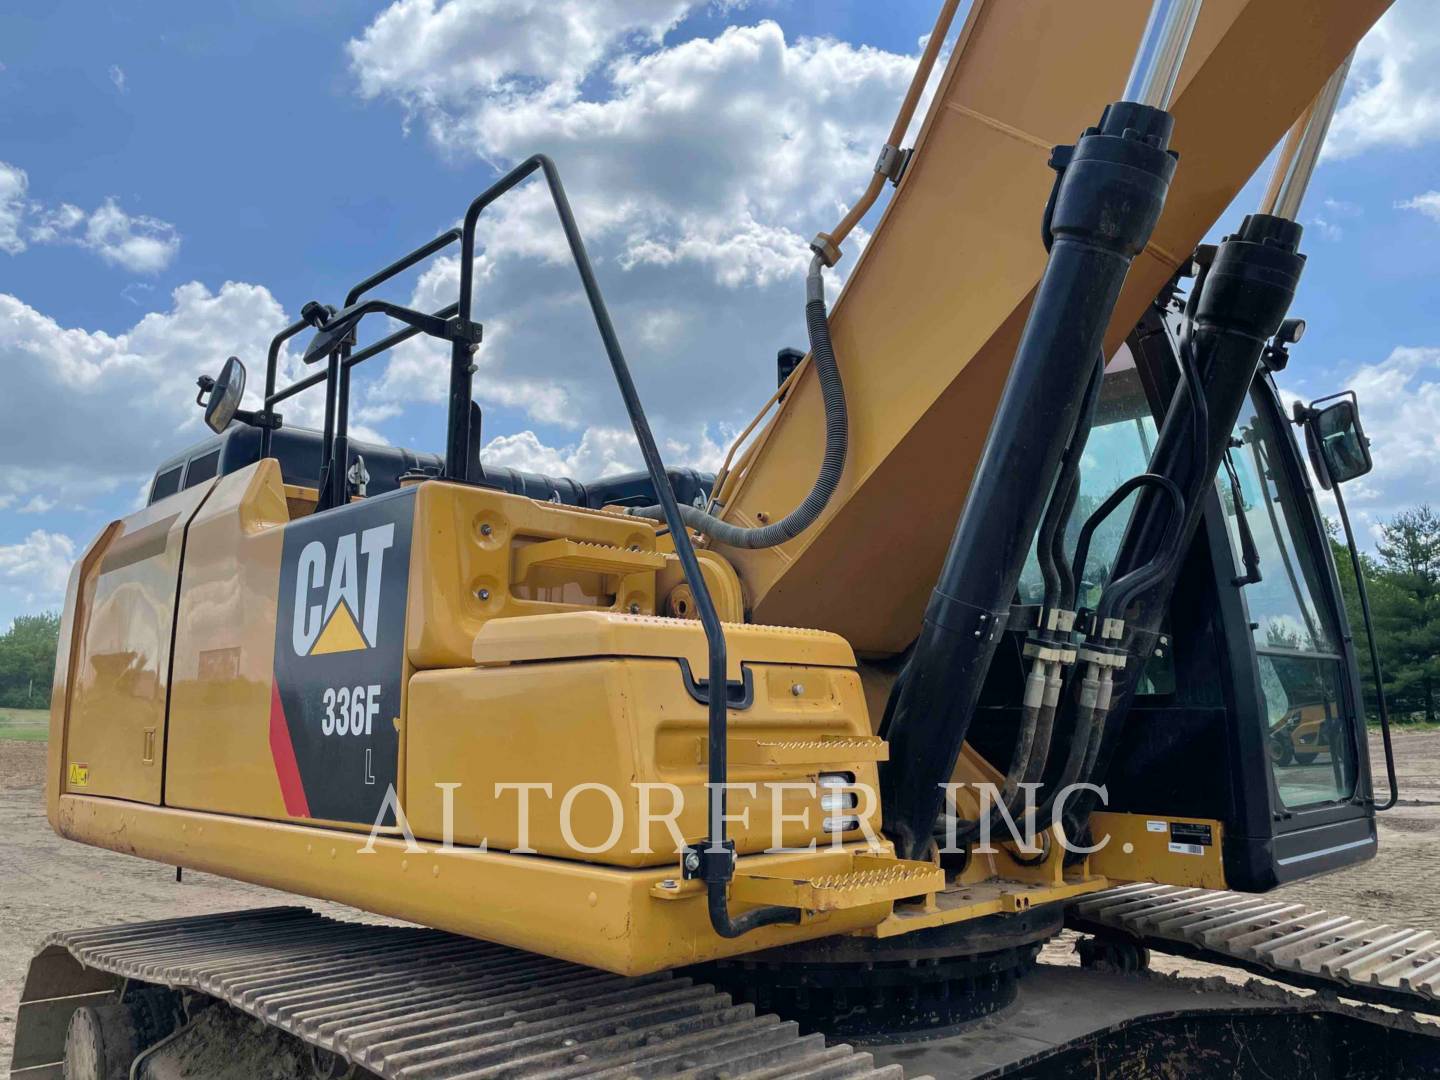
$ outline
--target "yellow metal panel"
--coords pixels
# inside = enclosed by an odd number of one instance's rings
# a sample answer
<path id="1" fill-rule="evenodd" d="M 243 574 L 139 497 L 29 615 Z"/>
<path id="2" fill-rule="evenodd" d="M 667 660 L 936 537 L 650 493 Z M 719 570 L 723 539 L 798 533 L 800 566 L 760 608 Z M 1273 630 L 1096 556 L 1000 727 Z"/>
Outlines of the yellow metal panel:
<path id="1" fill-rule="evenodd" d="M 364 836 L 319 827 L 248 819 L 71 795 L 59 799 L 56 830 L 68 838 L 171 864 L 212 872 L 297 894 L 339 901 L 365 910 L 626 974 L 635 975 L 861 929 L 877 924 L 891 911 L 889 902 L 806 916 L 799 925 L 766 927 L 736 939 L 721 939 L 711 929 L 704 897 L 698 893 L 667 901 L 651 896 L 662 880 L 677 877 L 674 867 L 628 870 L 529 855 L 463 850 L 441 853 L 431 845 L 411 850 L 402 838 L 378 838 L 370 854 L 363 854 Z M 810 855 L 748 855 L 739 862 L 744 871 L 803 863 Z"/>
<path id="2" fill-rule="evenodd" d="M 1223 861 L 1223 825 L 1217 820 L 1106 812 L 1091 814 L 1090 827 L 1093 837 L 1109 839 L 1101 850 L 1089 856 L 1088 868 L 1118 883 L 1145 881 L 1171 885 L 1212 889 L 1227 889 Z M 1210 842 L 1203 844 L 1187 842 L 1185 837 L 1171 837 L 1172 827 L 1177 825 L 1209 833 Z"/>
<path id="3" fill-rule="evenodd" d="M 897 653 L 913 639 L 963 501 L 1045 260 L 1038 224 L 1054 176 L 1045 163 L 1052 144 L 1072 142 L 1120 92 L 1150 6 L 1148 0 L 1106 0 L 1100 5 L 1046 0 L 984 0 L 974 5 L 921 132 L 914 159 L 832 312 L 832 335 L 850 409 L 850 460 L 823 521 L 789 544 L 759 551 L 722 548 L 743 578 L 757 622 L 816 626 L 842 633 L 862 655 Z M 1147 305 L 1389 0 L 1206 0 L 1173 105 L 1181 164 L 1153 242 L 1131 272 L 1109 334 L 1115 348 Z M 806 497 L 825 445 L 818 379 L 809 368 L 786 397 L 727 502 L 726 519 L 748 525 L 785 513 Z"/>
<path id="4" fill-rule="evenodd" d="M 610 611 L 654 614 L 656 569 L 650 565 L 624 575 L 574 568 L 535 566 L 518 582 L 514 580 L 515 552 L 552 540 L 572 540 L 646 554 L 656 552 L 655 523 L 622 515 L 566 507 L 486 489 L 431 481 L 420 485 L 415 513 L 407 626 L 407 660 L 419 670 L 470 665 L 475 634 L 491 619 L 601 607 Z"/>
<path id="5" fill-rule="evenodd" d="M 100 558 L 123 527 L 121 521 L 111 523 L 94 539 L 71 569 L 67 583 L 66 598 L 58 634 L 54 681 L 52 689 L 46 775 L 46 812 L 52 827 L 56 827 L 58 800 L 70 771 L 65 760 L 65 750 L 71 703 L 71 688 L 76 684 L 76 663 L 80 653 L 87 615 L 93 604 L 97 568 Z M 83 765 L 88 769 L 88 763 L 69 762 L 70 766 Z"/>
<path id="6" fill-rule="evenodd" d="M 698 621 L 627 615 L 598 611 L 580 611 L 485 622 L 474 640 L 471 661 L 485 665 L 587 656 L 659 656 L 685 659 L 696 679 L 708 679 L 708 642 Z M 740 680 L 743 663 L 799 664 L 852 668 L 855 656 L 844 639 L 834 634 L 797 628 L 733 624 L 725 627 L 729 680 Z"/>
<path id="7" fill-rule="evenodd" d="M 64 789 L 153 803 L 161 801 L 163 746 L 173 624 L 186 526 L 214 484 L 210 480 L 145 508 L 124 519 L 109 535 L 86 596 L 86 613 L 73 658 L 65 749 L 67 763 L 85 767 L 65 775 Z"/>
<path id="8" fill-rule="evenodd" d="M 169 805 L 275 818 L 286 816 L 269 740 L 277 603 L 284 525 L 288 522 L 287 493 L 277 461 L 268 459 L 248 469 L 222 477 L 190 527 L 177 626 L 166 772 L 166 801 Z"/>
<path id="9" fill-rule="evenodd" d="M 450 790 L 455 843 L 505 849 L 521 847 L 519 793 L 497 793 L 497 784 L 549 784 L 551 792 L 529 795 L 527 845 L 544 855 L 627 866 L 677 865 L 677 844 L 667 825 L 657 821 L 676 804 L 671 792 L 636 785 L 671 784 L 681 791 L 681 810 L 674 824 L 685 842 L 706 837 L 706 708 L 687 693 L 678 664 L 672 660 L 608 658 L 419 673 L 410 679 L 406 723 L 407 814 L 416 836 L 438 840 L 444 838 L 446 784 L 462 785 Z M 847 669 L 757 665 L 753 679 L 755 698 L 749 708 L 731 712 L 730 731 L 737 744 L 776 739 L 869 735 L 858 676 Z M 754 794 L 732 789 L 729 811 L 747 820 L 731 824 L 730 835 L 742 853 L 760 852 L 772 844 L 772 813 L 783 813 L 779 834 L 787 848 L 829 843 L 813 781 L 817 771 L 848 771 L 874 791 L 878 776 L 868 746 L 851 760 L 793 761 L 775 765 L 732 762 L 731 783 L 757 783 Z M 613 805 L 602 790 L 578 790 L 581 785 L 603 785 L 617 795 Z M 871 805 L 865 818 L 878 833 L 879 807 Z M 806 689 L 800 697 L 789 692 L 797 684 Z M 766 787 L 784 782 L 795 788 Z"/>
<path id="10" fill-rule="evenodd" d="M 696 555 L 718 615 L 723 623 L 741 623 L 747 621 L 744 594 L 738 575 L 728 561 L 719 554 L 697 548 Z M 690 588 L 684 581 L 684 575 L 668 534 L 660 539 L 661 550 L 666 552 L 666 564 L 657 576 L 656 589 L 664 614 L 677 618 L 698 618 Z"/>

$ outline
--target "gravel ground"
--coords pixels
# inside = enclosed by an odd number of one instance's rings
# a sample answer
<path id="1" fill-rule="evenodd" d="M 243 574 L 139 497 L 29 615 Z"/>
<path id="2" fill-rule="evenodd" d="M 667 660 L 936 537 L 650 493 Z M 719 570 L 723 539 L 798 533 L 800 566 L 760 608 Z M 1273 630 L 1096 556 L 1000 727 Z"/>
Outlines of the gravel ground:
<path id="1" fill-rule="evenodd" d="M 7 1071 L 16 1005 L 26 967 L 39 942 L 51 930 L 295 902 L 294 898 L 266 889 L 190 871 L 178 885 L 171 867 L 59 840 L 44 819 L 42 786 L 46 749 L 44 742 L 0 741 L 0 1070 Z M 1284 894 L 1319 907 L 1415 927 L 1440 926 L 1440 858 L 1434 846 L 1440 831 L 1440 732 L 1399 734 L 1395 746 L 1401 772 L 1402 804 L 1380 817 L 1380 852 L 1375 860 L 1329 877 L 1285 887 Z M 1214 975 L 1223 970 L 1189 961 L 1156 957 L 1157 970 Z M 1073 939 L 1067 935 L 1046 947 L 1045 961 L 1074 964 Z M 311 902 L 314 907 L 329 914 L 354 917 L 360 913 L 340 905 Z M 1377 766 L 1383 760 L 1377 738 L 1371 749 Z"/>

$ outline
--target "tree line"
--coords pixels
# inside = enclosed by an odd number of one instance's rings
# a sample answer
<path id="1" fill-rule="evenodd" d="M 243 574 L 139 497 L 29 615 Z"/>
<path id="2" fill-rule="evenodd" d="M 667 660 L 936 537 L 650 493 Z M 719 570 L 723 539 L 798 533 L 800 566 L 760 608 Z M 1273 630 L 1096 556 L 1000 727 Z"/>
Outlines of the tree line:
<path id="1" fill-rule="evenodd" d="M 23 615 L 15 618 L 9 630 L 0 636 L 0 707 L 19 708 L 45 708 L 49 705 L 54 669 L 60 617 L 57 613 L 48 612 L 35 615 Z"/>
<path id="2" fill-rule="evenodd" d="M 1380 539 L 1374 555 L 1360 554 L 1367 587 L 1386 693 L 1392 720 L 1436 724 L 1440 693 L 1440 514 L 1423 504 L 1379 524 Z M 1375 693 L 1364 633 L 1364 623 L 1349 552 L 1331 522 L 1330 539 L 1353 635 L 1356 639 L 1360 671 L 1370 716 L 1376 717 Z"/>

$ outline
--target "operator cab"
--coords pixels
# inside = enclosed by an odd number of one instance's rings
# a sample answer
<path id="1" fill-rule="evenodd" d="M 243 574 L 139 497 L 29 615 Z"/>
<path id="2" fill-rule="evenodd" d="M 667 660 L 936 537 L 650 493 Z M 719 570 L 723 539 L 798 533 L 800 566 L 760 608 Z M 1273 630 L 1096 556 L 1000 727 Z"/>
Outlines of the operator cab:
<path id="1" fill-rule="evenodd" d="M 1353 394 L 1340 395 L 1327 407 L 1285 411 L 1271 373 L 1284 367 L 1285 347 L 1298 339 L 1304 325 L 1290 320 L 1269 348 L 1234 430 L 1227 462 L 1206 497 L 1200 527 L 1185 561 L 1165 620 L 1107 776 L 1108 810 L 1149 816 L 1182 815 L 1221 823 L 1207 842 L 1222 846 L 1226 881 L 1231 888 L 1252 892 L 1368 859 L 1376 853 L 1373 794 L 1357 655 L 1328 535 L 1292 424 L 1303 428 L 1315 478 L 1328 489 L 1368 472 L 1372 463 Z M 1080 471 L 1080 494 L 1066 532 L 1069 551 L 1085 519 L 1129 476 L 1145 471 L 1177 379 L 1176 338 L 1164 312 L 1153 309 L 1107 364 L 1095 419 Z M 969 739 L 981 752 L 1002 757 L 1013 727 L 1022 667 L 997 661 Z M 1092 606 L 1107 582 L 1124 537 L 1126 514 L 1115 514 L 1096 530 L 1080 580 L 1079 604 Z M 1020 581 L 1019 603 L 1038 613 L 1044 587 L 1033 551 Z"/>

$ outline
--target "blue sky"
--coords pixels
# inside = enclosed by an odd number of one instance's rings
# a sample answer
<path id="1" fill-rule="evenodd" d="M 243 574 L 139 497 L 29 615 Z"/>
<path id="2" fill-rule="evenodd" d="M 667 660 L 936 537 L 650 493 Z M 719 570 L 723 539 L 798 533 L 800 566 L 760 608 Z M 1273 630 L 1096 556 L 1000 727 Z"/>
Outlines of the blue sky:
<path id="1" fill-rule="evenodd" d="M 67 565 L 103 523 L 132 509 L 154 463 L 201 437 L 192 378 L 238 352 L 258 382 L 265 341 L 311 297 L 335 301 L 353 280 L 449 224 L 498 170 L 540 147 L 559 159 L 669 458 L 710 465 L 767 392 L 776 347 L 804 341 L 799 290 L 808 236 L 829 225 L 864 183 L 938 2 L 873 3 L 866 0 L 376 0 L 334 6 L 305 0 L 149 4 L 11 0 L 0 13 L 0 621 L 59 602 Z M 1327 156 L 1303 212 L 1311 261 L 1295 309 L 1311 326 L 1283 385 L 1303 398 L 1357 386 L 1380 464 L 1351 499 L 1369 523 L 1437 493 L 1440 429 L 1440 41 L 1430 0 L 1400 0 L 1361 49 Z M 495 217 L 478 274 L 488 335 L 477 384 L 492 461 L 587 476 L 635 462 L 600 352 L 593 346 L 544 206 L 525 198 Z M 389 441 L 435 449 L 443 426 L 434 352 L 417 347 L 368 373 L 356 392 L 356 423 Z M 396 299 L 440 305 L 454 292 L 454 260 L 397 284 Z M 301 402 L 292 419 L 313 418 L 319 402 Z M 1222 225 L 1256 200 L 1248 191 Z"/>

